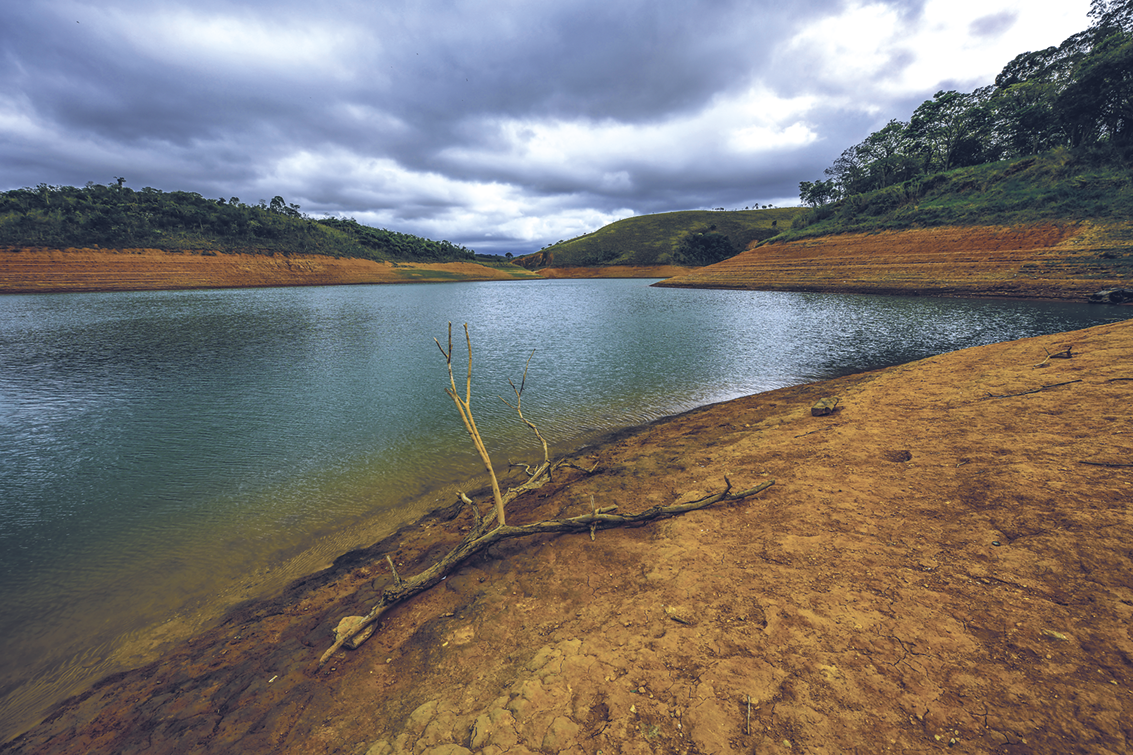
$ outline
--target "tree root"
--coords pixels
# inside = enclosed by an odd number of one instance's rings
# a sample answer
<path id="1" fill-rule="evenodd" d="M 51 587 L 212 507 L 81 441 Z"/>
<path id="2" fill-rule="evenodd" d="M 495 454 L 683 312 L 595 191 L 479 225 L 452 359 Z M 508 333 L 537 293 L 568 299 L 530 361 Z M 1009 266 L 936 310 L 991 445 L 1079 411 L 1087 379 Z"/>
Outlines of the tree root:
<path id="1" fill-rule="evenodd" d="M 340 635 L 333 644 L 319 659 L 318 666 L 322 666 L 353 637 L 375 622 L 389 609 L 436 585 L 469 558 L 506 539 L 552 533 L 590 532 L 593 537 L 594 530 L 629 526 L 667 518 L 705 508 L 721 501 L 735 501 L 753 496 L 772 486 L 776 481 L 770 480 L 743 491 L 733 492 L 731 482 L 725 477 L 726 486 L 722 491 L 691 502 L 653 507 L 638 514 L 622 515 L 614 513 L 618 506 L 596 507 L 589 513 L 564 519 L 550 520 L 517 526 L 500 525 L 488 530 L 492 520 L 488 517 L 482 517 L 476 505 L 465 495 L 460 495 L 473 511 L 474 526 L 464 539 L 439 561 L 415 576 L 403 580 L 395 574 L 395 582 L 383 591 L 379 601 L 367 615 L 347 632 Z M 534 482 L 534 478 L 516 491 L 526 488 Z"/>

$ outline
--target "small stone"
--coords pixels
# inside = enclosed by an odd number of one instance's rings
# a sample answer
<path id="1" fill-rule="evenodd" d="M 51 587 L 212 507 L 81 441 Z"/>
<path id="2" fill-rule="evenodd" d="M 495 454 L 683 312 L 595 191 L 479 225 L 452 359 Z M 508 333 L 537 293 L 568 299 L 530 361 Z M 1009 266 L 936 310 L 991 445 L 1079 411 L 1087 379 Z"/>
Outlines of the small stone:
<path id="1" fill-rule="evenodd" d="M 826 416 L 831 414 L 835 411 L 840 399 L 837 397 L 826 397 L 817 402 L 813 405 L 811 410 L 812 416 Z"/>

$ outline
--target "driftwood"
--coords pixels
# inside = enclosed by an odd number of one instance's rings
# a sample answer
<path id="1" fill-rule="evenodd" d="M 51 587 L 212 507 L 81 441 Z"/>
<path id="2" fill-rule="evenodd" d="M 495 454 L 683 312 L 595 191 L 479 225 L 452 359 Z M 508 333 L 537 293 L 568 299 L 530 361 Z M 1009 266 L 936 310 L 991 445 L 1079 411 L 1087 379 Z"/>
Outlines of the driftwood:
<path id="1" fill-rule="evenodd" d="M 437 339 L 437 345 L 446 361 L 449 380 L 445 390 L 454 403 L 490 478 L 494 504 L 492 511 L 484 516 L 474 501 L 462 492 L 458 495 L 473 515 L 473 525 L 462 541 L 439 561 L 415 576 L 405 580 L 397 573 L 391 558 L 387 557 L 394 583 L 384 590 L 377 603 L 365 617 L 346 617 L 339 622 L 334 643 L 319 659 L 320 667 L 343 646 L 354 648 L 373 632 L 373 625 L 388 609 L 436 585 L 469 558 L 506 539 L 549 533 L 589 532 L 592 540 L 597 529 L 628 526 L 665 518 L 704 508 L 723 500 L 738 500 L 752 496 L 773 485 L 773 479 L 741 492 L 733 493 L 730 480 L 725 476 L 725 487 L 723 491 L 692 502 L 654 507 L 635 515 L 615 515 L 616 505 L 596 509 L 592 496 L 590 513 L 564 519 L 551 520 L 518 526 L 506 525 L 505 511 L 506 505 L 525 492 L 539 488 L 551 479 L 552 472 L 559 466 L 577 466 L 565 461 L 551 463 L 547 443 L 535 425 L 522 415 L 522 396 L 531 357 L 527 359 L 520 387 L 508 380 L 515 394 L 515 406 L 501 398 L 535 434 L 541 442 L 544 455 L 543 462 L 533 469 L 523 464 L 529 480 L 502 493 L 486 448 L 471 412 L 472 347 L 467 323 L 464 327 L 468 352 L 468 367 L 463 396 L 458 389 L 453 369 L 452 326 L 449 322 L 447 350 Z M 594 473 L 594 469 L 577 468 L 589 473 Z"/>
<path id="2" fill-rule="evenodd" d="M 1073 357 L 1072 350 L 1072 345 L 1065 345 L 1060 351 L 1052 352 L 1044 348 L 1046 352 L 1046 358 L 1039 363 L 1032 366 L 1035 368 L 1047 367 L 1051 359 L 1058 358 L 1069 359 Z"/>
<path id="3" fill-rule="evenodd" d="M 999 395 L 989 393 L 984 399 L 1017 397 L 1037 393 L 1052 388 L 1082 382 L 1080 379 L 1045 385 L 1034 389 L 1018 393 Z"/>
<path id="4" fill-rule="evenodd" d="M 705 508 L 721 501 L 735 501 L 750 497 L 772 486 L 776 481 L 769 480 L 745 491 L 733 492 L 731 482 L 725 477 L 725 489 L 719 492 L 691 502 L 653 507 L 638 514 L 622 515 L 614 513 L 616 506 L 597 508 L 590 513 L 564 519 L 550 520 L 517 526 L 500 525 L 489 530 L 490 518 L 481 516 L 477 507 L 468 497 L 461 494 L 462 499 L 472 510 L 476 523 L 463 540 L 439 561 L 415 576 L 404 580 L 395 574 L 394 584 L 386 588 L 372 610 L 339 636 L 334 643 L 319 659 L 320 668 L 336 652 L 376 621 L 390 608 L 436 585 L 468 559 L 501 541 L 513 538 L 552 533 L 592 532 L 596 530 L 634 525 L 667 518 Z"/>

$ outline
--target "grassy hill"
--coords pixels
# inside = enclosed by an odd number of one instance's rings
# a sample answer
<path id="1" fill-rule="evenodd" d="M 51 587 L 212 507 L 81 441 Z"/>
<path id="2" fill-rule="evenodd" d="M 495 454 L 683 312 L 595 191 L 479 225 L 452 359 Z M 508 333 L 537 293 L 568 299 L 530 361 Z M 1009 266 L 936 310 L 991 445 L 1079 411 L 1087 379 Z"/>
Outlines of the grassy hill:
<path id="1" fill-rule="evenodd" d="M 302 214 L 299 207 L 277 196 L 269 203 L 245 204 L 235 197 L 212 200 L 192 192 L 165 192 L 147 187 L 138 192 L 119 184 L 100 185 L 91 183 L 82 188 L 46 185 L 0 192 L 0 247 L 61 249 L 90 247 L 260 254 L 316 255 L 386 261 L 431 263 L 475 260 L 474 251 L 454 244 L 364 225 L 352 219 L 331 218 L 315 219 Z"/>
<path id="2" fill-rule="evenodd" d="M 1026 225 L 1087 220 L 1119 222 L 1133 217 L 1133 166 L 1109 153 L 1059 148 L 1040 155 L 961 168 L 915 179 L 874 191 L 852 195 L 839 201 L 801 212 L 776 242 L 831 234 L 955 226 Z"/>
<path id="3" fill-rule="evenodd" d="M 977 296 L 1002 296 L 1082 299 L 1101 290 L 1133 288 L 1133 179 L 1128 162 L 1109 151 L 1059 148 L 1040 155 L 961 168 L 912 180 L 800 212 L 784 232 L 731 258 L 669 279 L 661 285 L 769 290 Z"/>
<path id="4" fill-rule="evenodd" d="M 515 262 L 531 269 L 550 267 L 701 265 L 711 264 L 741 252 L 751 243 L 772 238 L 784 230 L 798 214 L 805 212 L 804 208 L 776 208 L 760 210 L 730 211 L 682 211 L 630 217 L 608 225 L 594 232 L 549 246 L 537 253 L 516 258 Z"/>

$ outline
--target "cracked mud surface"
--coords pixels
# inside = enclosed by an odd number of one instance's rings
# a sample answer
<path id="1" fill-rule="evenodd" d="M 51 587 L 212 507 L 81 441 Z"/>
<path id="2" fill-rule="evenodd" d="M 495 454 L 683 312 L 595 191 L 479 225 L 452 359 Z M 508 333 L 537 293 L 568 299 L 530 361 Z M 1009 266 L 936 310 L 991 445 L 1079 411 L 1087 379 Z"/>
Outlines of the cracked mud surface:
<path id="1" fill-rule="evenodd" d="M 563 469 L 552 483 L 512 505 L 509 524 L 583 513 L 595 502 L 633 512 L 718 491 L 726 474 L 739 489 L 773 477 L 777 484 L 749 501 L 721 505 L 643 527 L 503 543 L 386 617 L 373 639 L 313 670 L 340 617 L 364 613 L 388 579 L 387 553 L 405 575 L 433 560 L 459 537 L 468 515 L 438 514 L 293 586 L 273 600 L 246 605 L 217 627 L 139 670 L 118 675 L 60 706 L 46 722 L 0 751 L 17 753 L 327 753 L 447 755 L 466 753 L 764 753 L 809 752 L 1122 753 L 1133 749 L 1133 421 L 1133 320 L 1088 330 L 966 350 L 880 371 L 766 393 L 694 411 L 620 436 L 576 454 L 595 474 Z M 814 418 L 810 406 L 831 394 L 841 398 L 836 413 Z M 1073 344 L 1074 357 L 1033 366 L 1064 344 Z"/>

